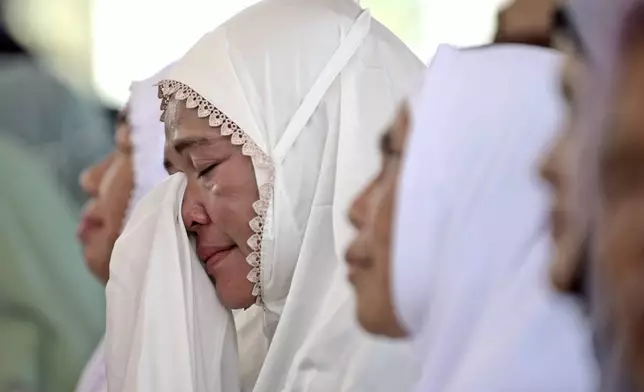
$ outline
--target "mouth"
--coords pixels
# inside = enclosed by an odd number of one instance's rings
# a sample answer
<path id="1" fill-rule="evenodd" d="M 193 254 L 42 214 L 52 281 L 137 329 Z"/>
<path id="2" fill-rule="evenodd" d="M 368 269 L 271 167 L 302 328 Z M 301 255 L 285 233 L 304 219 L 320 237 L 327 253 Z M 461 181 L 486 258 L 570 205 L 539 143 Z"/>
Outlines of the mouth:
<path id="1" fill-rule="evenodd" d="M 76 231 L 77 237 L 82 244 L 87 244 L 92 234 L 98 229 L 103 226 L 102 220 L 96 218 L 89 215 L 85 215 L 81 220 L 78 226 Z"/>
<path id="2" fill-rule="evenodd" d="M 359 270 L 364 269 L 368 263 L 361 257 L 356 254 L 357 252 L 353 251 L 351 246 L 345 255 L 345 257 L 347 268 L 347 277 L 350 283 L 355 286 L 356 282 L 357 275 L 359 274 Z"/>
<path id="3" fill-rule="evenodd" d="M 206 272 L 213 278 L 215 277 L 217 266 L 237 247 L 234 245 L 224 247 L 220 247 L 213 249 L 211 249 L 206 256 L 202 258 Z M 203 253 L 202 251 L 198 253 Z"/>

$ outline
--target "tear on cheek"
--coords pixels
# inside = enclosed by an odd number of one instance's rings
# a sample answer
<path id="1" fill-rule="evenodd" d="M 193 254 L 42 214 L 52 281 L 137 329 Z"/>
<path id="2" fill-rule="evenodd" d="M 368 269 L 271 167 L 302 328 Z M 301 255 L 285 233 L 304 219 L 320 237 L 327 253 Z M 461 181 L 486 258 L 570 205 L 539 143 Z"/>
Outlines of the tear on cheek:
<path id="1" fill-rule="evenodd" d="M 215 194 L 217 194 L 219 188 L 217 183 L 213 183 L 213 184 L 210 185 L 210 183 L 208 186 L 210 193 Z"/>

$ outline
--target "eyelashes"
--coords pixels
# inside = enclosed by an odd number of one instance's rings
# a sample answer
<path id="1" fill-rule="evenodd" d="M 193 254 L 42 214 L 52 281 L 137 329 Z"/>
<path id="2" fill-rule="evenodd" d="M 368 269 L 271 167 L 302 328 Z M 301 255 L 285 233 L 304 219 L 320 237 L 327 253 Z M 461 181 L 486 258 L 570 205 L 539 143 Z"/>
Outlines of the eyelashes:
<path id="1" fill-rule="evenodd" d="M 213 170 L 215 169 L 218 164 L 214 163 L 214 164 L 209 165 L 200 171 L 198 173 L 198 178 L 200 178 L 200 179 L 207 175 Z"/>

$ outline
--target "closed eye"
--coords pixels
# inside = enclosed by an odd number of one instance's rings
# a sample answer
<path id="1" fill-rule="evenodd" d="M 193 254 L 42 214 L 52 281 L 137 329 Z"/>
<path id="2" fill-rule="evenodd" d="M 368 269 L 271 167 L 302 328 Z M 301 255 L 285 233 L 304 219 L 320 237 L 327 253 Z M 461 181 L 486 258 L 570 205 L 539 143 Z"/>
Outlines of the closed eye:
<path id="1" fill-rule="evenodd" d="M 214 169 L 218 164 L 214 163 L 206 167 L 200 171 L 199 170 L 198 177 L 199 178 L 201 178 L 206 175 Z"/>

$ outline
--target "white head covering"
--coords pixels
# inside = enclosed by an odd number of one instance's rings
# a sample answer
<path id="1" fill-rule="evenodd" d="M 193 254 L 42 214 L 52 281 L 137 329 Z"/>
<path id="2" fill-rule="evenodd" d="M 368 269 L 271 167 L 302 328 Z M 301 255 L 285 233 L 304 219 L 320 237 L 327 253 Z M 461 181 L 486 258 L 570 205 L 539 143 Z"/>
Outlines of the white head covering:
<path id="1" fill-rule="evenodd" d="M 412 336 L 422 362 L 423 372 L 418 391 L 517 391 L 582 392 L 594 390 L 593 364 L 588 334 L 574 305 L 550 292 L 548 270 L 550 242 L 547 230 L 547 193 L 537 177 L 537 162 L 558 126 L 562 107 L 557 94 L 559 58 L 548 49 L 515 45 L 496 45 L 489 47 L 461 51 L 441 46 L 426 76 L 424 90 L 412 108 L 413 129 L 408 142 L 398 198 L 393 272 L 395 305 L 401 320 Z"/>
<path id="2" fill-rule="evenodd" d="M 147 80 L 132 83 L 130 90 L 130 97 L 128 105 L 128 119 L 131 129 L 130 135 L 133 147 L 134 188 L 130 200 L 130 204 L 127 217 L 129 217 L 134 206 L 139 200 L 153 188 L 164 180 L 168 175 L 163 165 L 165 136 L 163 123 L 160 121 L 161 113 L 158 103 L 158 90 L 156 82 L 162 73 L 167 71 L 168 66 Z"/>
<path id="3" fill-rule="evenodd" d="M 231 143 L 243 146 L 243 153 L 252 157 L 261 198 L 254 206 L 258 216 L 250 223 L 256 233 L 249 241 L 256 251 L 248 261 L 256 267 L 251 277 L 264 311 L 264 339 L 271 341 L 254 392 L 293 391 L 380 391 L 403 390 L 412 382 L 405 347 L 374 342 L 360 331 L 353 316 L 353 304 L 341 260 L 350 232 L 345 214 L 353 197 L 370 176 L 376 172 L 378 162 L 376 140 L 382 126 L 393 114 L 397 105 L 420 75 L 423 65 L 398 39 L 351 0 L 266 0 L 247 9 L 204 37 L 164 76 L 160 86 L 164 96 L 187 100 L 186 104 L 231 138 Z M 161 366 L 160 361 L 175 361 L 166 356 L 144 366 Z"/>
<path id="4" fill-rule="evenodd" d="M 137 204 L 129 221 L 114 247 L 110 267 L 110 279 L 107 286 L 108 310 L 106 345 L 108 391 L 135 392 L 160 392 L 183 391 L 206 392 L 239 392 L 239 373 L 237 367 L 235 331 L 231 313 L 219 303 L 214 288 L 191 246 L 181 215 L 181 205 L 187 182 L 184 174 L 175 174 L 147 195 Z"/>
<path id="5" fill-rule="evenodd" d="M 144 81 L 132 83 L 130 90 L 130 98 L 128 104 L 128 119 L 130 127 L 130 136 L 133 147 L 133 157 L 134 187 L 132 191 L 124 224 L 128 221 L 137 202 L 155 186 L 168 176 L 163 166 L 164 127 L 160 119 L 161 113 L 158 103 L 158 90 L 155 83 L 161 73 L 154 76 Z M 101 341 L 85 368 L 77 386 L 77 392 L 101 392 L 107 390 L 107 382 L 105 370 L 104 341 Z"/>

